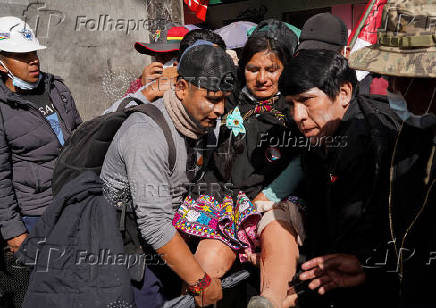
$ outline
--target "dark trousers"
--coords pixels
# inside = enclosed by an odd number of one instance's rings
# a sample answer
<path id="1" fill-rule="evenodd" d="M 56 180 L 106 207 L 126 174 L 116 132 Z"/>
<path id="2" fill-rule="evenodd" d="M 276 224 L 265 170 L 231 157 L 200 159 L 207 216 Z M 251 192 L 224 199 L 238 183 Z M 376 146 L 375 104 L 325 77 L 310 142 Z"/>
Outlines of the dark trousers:
<path id="1" fill-rule="evenodd" d="M 164 302 L 176 297 L 180 296 L 181 290 L 181 279 L 166 265 L 160 264 L 162 265 L 150 265 L 146 267 L 144 278 L 141 282 L 132 282 L 135 300 L 137 308 L 161 308 Z"/>
<path id="2" fill-rule="evenodd" d="M 29 283 L 30 271 L 27 267 L 19 263 L 7 246 L 6 241 L 2 240 L 1 243 L 1 249 L 0 280 L 0 308 L 20 308 L 22 305 L 26 291 Z M 22 219 L 29 233 L 40 217 L 38 216 L 23 216 Z"/>

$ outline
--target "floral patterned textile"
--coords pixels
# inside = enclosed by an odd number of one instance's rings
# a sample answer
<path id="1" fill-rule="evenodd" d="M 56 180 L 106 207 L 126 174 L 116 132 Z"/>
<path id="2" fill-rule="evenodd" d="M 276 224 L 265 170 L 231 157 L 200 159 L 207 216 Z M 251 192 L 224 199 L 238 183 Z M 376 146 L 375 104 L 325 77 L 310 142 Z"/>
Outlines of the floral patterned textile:
<path id="1" fill-rule="evenodd" d="M 195 200 L 188 196 L 178 210 L 173 219 L 173 224 L 178 230 L 190 235 L 203 238 L 216 239 L 221 241 L 233 249 L 242 252 L 248 249 L 254 253 L 256 242 L 256 226 L 262 215 L 256 211 L 255 207 L 243 192 L 239 192 L 236 203 L 234 204 L 231 196 L 226 195 L 220 204 L 213 196 L 205 195 L 201 195 Z M 240 258 L 243 263 L 245 258 Z"/>

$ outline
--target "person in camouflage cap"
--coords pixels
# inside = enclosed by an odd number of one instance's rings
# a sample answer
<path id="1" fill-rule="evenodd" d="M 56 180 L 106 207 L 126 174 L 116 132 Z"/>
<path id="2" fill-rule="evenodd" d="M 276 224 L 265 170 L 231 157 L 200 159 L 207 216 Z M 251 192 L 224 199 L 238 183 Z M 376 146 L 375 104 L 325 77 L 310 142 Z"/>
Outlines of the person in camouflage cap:
<path id="1" fill-rule="evenodd" d="M 390 307 L 435 307 L 434 284 L 430 283 L 436 276 L 436 225 L 434 221 L 436 214 L 436 103 L 434 103 L 436 90 L 436 0 L 397 0 L 389 2 L 384 8 L 382 24 L 378 32 L 378 44 L 361 49 L 352 54 L 349 59 L 350 66 L 355 69 L 380 73 L 389 77 L 388 99 L 390 107 L 395 111 L 402 121 L 392 155 L 390 171 L 390 181 L 386 188 L 389 192 L 389 200 L 386 209 L 389 223 L 386 227 L 386 233 L 379 236 L 385 237 L 386 247 L 377 249 L 382 257 L 377 260 L 369 260 L 364 264 L 359 263 L 355 256 L 342 254 L 323 256 L 306 262 L 302 267 L 305 272 L 299 276 L 303 280 L 311 280 L 310 284 L 322 294 L 335 288 L 378 284 L 386 288 L 395 286 L 397 290 Z M 371 261 L 376 266 L 369 266 Z"/>
<path id="2" fill-rule="evenodd" d="M 420 0 L 409 1 L 405 0 L 401 1 L 391 1 L 385 5 L 381 26 L 378 30 L 378 35 L 377 44 L 363 48 L 350 55 L 349 61 L 351 66 L 355 69 L 379 73 L 384 75 L 421 78 L 436 78 L 436 41 L 435 37 L 436 23 L 436 1 Z"/>

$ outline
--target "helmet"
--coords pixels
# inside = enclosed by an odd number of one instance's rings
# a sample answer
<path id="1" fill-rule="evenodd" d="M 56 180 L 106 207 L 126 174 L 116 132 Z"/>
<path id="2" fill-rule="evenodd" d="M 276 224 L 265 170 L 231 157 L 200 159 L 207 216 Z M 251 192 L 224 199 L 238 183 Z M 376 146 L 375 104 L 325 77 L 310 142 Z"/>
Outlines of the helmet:
<path id="1" fill-rule="evenodd" d="M 351 54 L 349 58 L 350 67 L 354 69 L 368 71 L 391 76 L 419 78 L 436 78 L 436 28 L 433 22 L 436 11 L 436 0 L 391 0 L 384 6 L 381 26 L 377 33 L 377 44 L 360 49 Z"/>
<path id="2" fill-rule="evenodd" d="M 11 16 L 5 17 L 0 17 L 0 51 L 19 53 L 25 53 L 43 49 L 47 47 L 40 45 L 38 40 L 35 36 L 33 31 L 27 23 L 18 18 Z"/>

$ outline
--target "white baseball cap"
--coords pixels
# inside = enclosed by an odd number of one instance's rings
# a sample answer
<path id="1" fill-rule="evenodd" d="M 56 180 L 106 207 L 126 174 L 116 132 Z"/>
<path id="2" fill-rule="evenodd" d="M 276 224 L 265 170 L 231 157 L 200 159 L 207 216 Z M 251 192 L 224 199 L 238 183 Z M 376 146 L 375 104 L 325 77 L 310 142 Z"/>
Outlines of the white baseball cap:
<path id="1" fill-rule="evenodd" d="M 40 45 L 38 40 L 35 36 L 33 31 L 27 23 L 18 18 L 11 16 L 5 17 L 0 17 L 0 51 L 19 53 L 25 53 L 43 49 L 47 47 Z"/>

